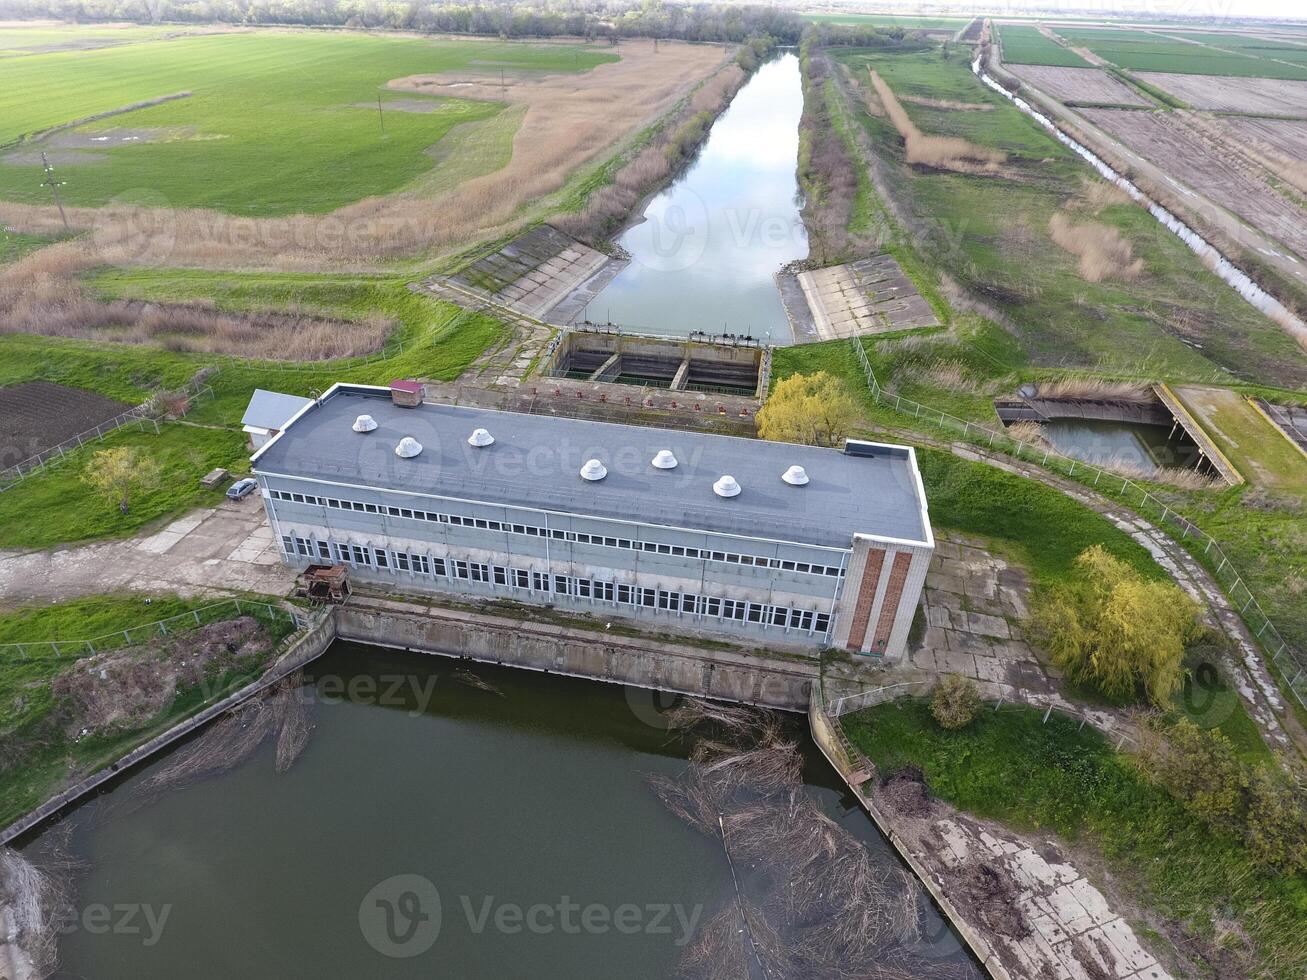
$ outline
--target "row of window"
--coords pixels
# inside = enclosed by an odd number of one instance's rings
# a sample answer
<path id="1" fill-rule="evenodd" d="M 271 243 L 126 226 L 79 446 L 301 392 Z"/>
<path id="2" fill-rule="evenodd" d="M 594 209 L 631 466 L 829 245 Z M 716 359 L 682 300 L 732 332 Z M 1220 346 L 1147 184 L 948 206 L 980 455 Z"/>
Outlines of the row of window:
<path id="1" fill-rule="evenodd" d="M 461 559 L 450 559 L 368 546 L 307 539 L 297 535 L 283 535 L 283 547 L 288 557 L 298 556 L 385 570 L 410 572 L 543 593 L 610 602 L 623 605 L 800 630 L 812 633 L 825 633 L 830 625 L 830 613 L 803 609 L 556 574 Z"/>
<path id="2" fill-rule="evenodd" d="M 453 515 L 283 491 L 274 489 L 267 492 L 272 499 L 444 524 L 551 539 L 711 561 L 770 568 L 835 577 L 842 575 L 842 569 L 838 566 L 788 560 L 579 532 L 544 528 L 532 525 Z"/>

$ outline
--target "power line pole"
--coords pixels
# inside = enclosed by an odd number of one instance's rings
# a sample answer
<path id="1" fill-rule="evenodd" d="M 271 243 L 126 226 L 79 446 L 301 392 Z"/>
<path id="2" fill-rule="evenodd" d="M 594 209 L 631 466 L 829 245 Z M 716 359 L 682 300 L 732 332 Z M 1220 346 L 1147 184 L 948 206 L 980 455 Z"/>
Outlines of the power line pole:
<path id="1" fill-rule="evenodd" d="M 53 198 L 58 208 L 65 230 L 69 230 L 69 226 L 65 211 L 59 193 L 58 188 L 63 182 L 56 179 L 53 167 L 49 162 L 46 153 L 42 151 L 42 160 L 46 178 L 41 184 L 50 187 Z"/>
<path id="2" fill-rule="evenodd" d="M 382 108 L 382 101 L 379 92 L 377 95 L 377 102 L 380 130 L 382 138 L 385 138 L 384 119 Z"/>

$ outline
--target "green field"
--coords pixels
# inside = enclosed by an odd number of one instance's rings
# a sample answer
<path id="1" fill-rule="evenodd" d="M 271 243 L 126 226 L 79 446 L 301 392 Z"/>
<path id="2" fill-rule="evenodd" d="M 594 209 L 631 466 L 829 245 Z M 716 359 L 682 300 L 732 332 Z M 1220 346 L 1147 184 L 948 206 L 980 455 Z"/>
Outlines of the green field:
<path id="1" fill-rule="evenodd" d="M 0 143 L 81 118 L 187 90 L 189 97 L 124 113 L 50 138 L 40 148 L 54 150 L 66 202 L 97 206 L 118 198 L 213 208 L 244 216 L 326 212 L 364 197 L 393 192 L 433 169 L 431 150 L 455 126 L 497 115 L 503 104 L 384 92 L 386 81 L 412 74 L 461 70 L 475 73 L 584 71 L 618 56 L 578 46 L 431 40 L 346 33 L 260 32 L 247 34 L 200 36 L 0 60 Z M 0 198 L 33 203 L 49 203 L 33 148 L 22 145 L 0 159 Z M 387 111 L 382 134 L 376 104 L 380 94 L 383 104 L 430 107 L 430 111 Z M 117 129 L 141 138 L 124 144 Z"/>
<path id="2" fill-rule="evenodd" d="M 68 454 L 44 472 L 0 494 L 0 538 L 7 546 L 40 548 L 94 538 L 121 537 L 199 506 L 221 501 L 221 492 L 199 487 L 199 477 L 218 465 L 239 473 L 248 472 L 248 451 L 238 421 L 255 387 L 309 396 L 339 381 L 381 384 L 406 375 L 447 381 L 459 376 L 480 353 L 506 336 L 501 322 L 410 291 L 401 280 L 295 275 L 249 275 L 159 270 L 102 274 L 94 283 L 103 294 L 175 301 L 205 298 L 228 310 L 275 309 L 294 304 L 307 311 L 348 319 L 379 311 L 398 325 L 391 344 L 403 350 L 376 360 L 340 360 L 290 366 L 273 362 L 235 362 L 209 355 L 187 354 L 134 345 L 104 344 L 21 335 L 0 335 L 0 386 L 36 379 L 85 388 L 135 405 L 157 388 L 177 388 L 203 366 L 220 366 L 220 373 L 210 381 L 214 394 L 195 403 L 184 423 L 163 423 L 161 434 L 124 427 L 102 441 Z M 138 496 L 128 516 L 93 495 L 80 478 L 92 451 L 119 445 L 136 447 L 162 463 L 161 483 Z"/>
<path id="3" fill-rule="evenodd" d="M 1003 25 L 997 28 L 1002 50 L 1002 56 L 1005 63 L 1061 66 L 1070 67 L 1089 67 L 1089 63 L 1075 53 L 1044 36 L 1036 27 L 1023 25 Z"/>
<path id="4" fill-rule="evenodd" d="M 1284 64 L 1257 56 L 1250 50 L 1245 54 L 1230 53 L 1212 48 L 1141 31 L 1082 28 L 1068 28 L 1055 31 L 1074 45 L 1086 47 L 1104 59 L 1122 68 L 1133 70 L 1283 79 L 1307 80 L 1307 65 Z"/>
<path id="5" fill-rule="evenodd" d="M 0 58 L 27 55 L 58 49 L 67 50 L 139 42 L 197 30 L 198 29 L 173 26 L 84 26 L 56 25 L 37 22 L 32 26 L 18 26 L 0 27 Z"/>

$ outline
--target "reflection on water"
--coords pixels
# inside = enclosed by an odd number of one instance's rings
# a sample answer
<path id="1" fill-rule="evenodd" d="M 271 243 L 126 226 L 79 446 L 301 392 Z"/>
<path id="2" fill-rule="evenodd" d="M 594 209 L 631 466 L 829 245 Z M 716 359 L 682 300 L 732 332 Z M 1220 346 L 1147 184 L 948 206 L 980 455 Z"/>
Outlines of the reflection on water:
<path id="1" fill-rule="evenodd" d="M 707 141 L 686 173 L 647 205 L 645 220 L 627 230 L 617 241 L 631 255 L 631 262 L 588 306 L 590 320 L 607 321 L 642 332 L 682 336 L 698 330 L 710 333 L 731 332 L 786 344 L 793 339 L 774 278 L 783 265 L 807 255 L 806 233 L 800 220 L 796 171 L 802 96 L 797 56 L 786 53 L 761 67 L 713 126 Z"/>
<path id="2" fill-rule="evenodd" d="M 1198 461 L 1197 446 L 1171 437 L 1170 427 L 1128 422 L 1075 419 L 1049 421 L 1040 425 L 1040 435 L 1060 453 L 1096 465 L 1111 465 L 1137 471 L 1141 476 L 1153 475 L 1161 468 L 1194 467 Z"/>
<path id="3" fill-rule="evenodd" d="M 647 782 L 651 773 L 674 777 L 686 770 L 686 744 L 669 733 L 653 692 L 480 665 L 471 672 L 454 660 L 339 644 L 312 667 L 312 738 L 289 772 L 276 774 L 272 743 L 227 773 L 151 798 L 141 784 L 177 754 L 170 753 L 69 815 L 67 847 L 87 864 L 74 902 L 79 910 L 127 905 L 150 910 L 158 935 L 140 912 L 136 932 L 107 929 L 82 915 L 61 940 L 62 976 L 116 980 L 320 977 L 475 978 L 665 978 L 674 975 L 688 934 L 734 899 L 730 874 L 720 842 L 692 830 L 665 808 Z M 878 867 L 898 869 L 897 859 L 804 735 L 801 718 L 793 726 L 805 752 L 804 790 L 832 817 L 864 843 Z M 966 956 L 932 907 L 924 906 L 915 963 L 966 968 Z M 24 849 L 38 864 L 64 833 L 47 829 Z M 615 926 L 618 908 L 630 927 Z"/>

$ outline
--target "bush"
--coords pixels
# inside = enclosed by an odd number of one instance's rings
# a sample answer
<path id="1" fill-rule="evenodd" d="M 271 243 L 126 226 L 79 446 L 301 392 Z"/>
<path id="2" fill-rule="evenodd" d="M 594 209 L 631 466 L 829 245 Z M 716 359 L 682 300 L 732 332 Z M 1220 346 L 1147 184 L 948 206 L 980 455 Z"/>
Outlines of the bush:
<path id="1" fill-rule="evenodd" d="M 1256 769 L 1250 778 L 1247 823 L 1245 838 L 1250 857 L 1259 864 L 1289 874 L 1307 869 L 1307 793 L 1292 786 L 1282 777 L 1262 765 Z"/>
<path id="2" fill-rule="evenodd" d="M 1182 663 L 1185 646 L 1198 634 L 1198 606 L 1172 582 L 1147 581 L 1135 570 L 1096 544 L 1078 555 L 1072 579 L 1048 593 L 1034 613 L 1035 635 L 1051 654 L 1055 664 L 1075 683 L 1090 683 L 1112 699 L 1125 700 L 1144 694 L 1154 705 L 1165 709 L 1182 682 Z"/>
<path id="3" fill-rule="evenodd" d="M 840 445 L 860 416 L 859 409 L 841 380 L 822 370 L 811 375 L 795 374 L 775 384 L 766 403 L 757 416 L 758 435 L 768 440 L 829 447 Z"/>
<path id="4" fill-rule="evenodd" d="M 941 679 L 935 688 L 931 708 L 934 718 L 941 727 L 950 731 L 963 729 L 972 723 L 979 713 L 981 702 L 979 691 L 976 684 L 971 679 L 955 674 L 950 674 Z"/>

